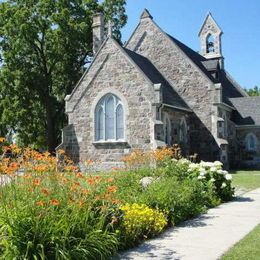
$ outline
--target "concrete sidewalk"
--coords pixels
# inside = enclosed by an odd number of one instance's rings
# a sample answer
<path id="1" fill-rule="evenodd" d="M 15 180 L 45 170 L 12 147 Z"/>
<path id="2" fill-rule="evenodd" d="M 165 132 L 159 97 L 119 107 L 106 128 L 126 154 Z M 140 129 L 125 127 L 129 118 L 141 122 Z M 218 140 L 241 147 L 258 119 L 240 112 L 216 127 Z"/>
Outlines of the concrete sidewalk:
<path id="1" fill-rule="evenodd" d="M 146 242 L 134 249 L 125 252 L 119 256 L 119 259 L 164 259 L 162 260 L 173 259 L 202 260 L 214 260 L 219 259 L 224 252 L 225 252 L 240 240 L 256 226 L 260 223 L 260 188 L 251 192 L 249 192 L 238 198 L 234 201 L 220 205 L 221 206 L 209 210 L 207 214 L 202 215 L 195 219 L 183 223 L 183 225 L 168 230 L 163 234 L 157 238 Z"/>

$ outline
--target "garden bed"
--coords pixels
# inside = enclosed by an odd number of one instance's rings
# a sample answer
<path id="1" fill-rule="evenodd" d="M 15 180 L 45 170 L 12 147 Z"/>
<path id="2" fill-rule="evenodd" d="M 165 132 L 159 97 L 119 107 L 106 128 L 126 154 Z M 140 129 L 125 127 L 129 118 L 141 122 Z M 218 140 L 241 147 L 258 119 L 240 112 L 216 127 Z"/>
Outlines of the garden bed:
<path id="1" fill-rule="evenodd" d="M 125 159 L 128 168 L 123 170 L 115 169 L 110 174 L 102 175 L 83 174 L 62 153 L 63 165 L 57 165 L 57 160 L 47 153 L 41 154 L 29 149 L 21 149 L 12 145 L 12 157 L 1 160 L 0 168 L 1 174 L 6 174 L 14 180 L 0 189 L 1 202 L 0 207 L 1 238 L 0 247 L 0 254 L 2 258 L 9 259 L 17 258 L 26 259 L 107 259 L 115 254 L 119 250 L 127 249 L 136 245 L 148 238 L 153 237 L 164 231 L 167 227 L 172 226 L 206 211 L 206 210 L 232 198 L 231 176 L 223 170 L 220 162 L 208 163 L 210 162 L 193 163 L 185 159 L 174 159 L 174 150 L 167 148 L 148 153 L 135 152 Z M 24 175 L 15 178 L 15 174 L 20 168 L 24 169 Z M 86 165 L 91 165 L 92 161 L 88 161 Z M 144 184 L 145 179 L 150 181 Z"/>

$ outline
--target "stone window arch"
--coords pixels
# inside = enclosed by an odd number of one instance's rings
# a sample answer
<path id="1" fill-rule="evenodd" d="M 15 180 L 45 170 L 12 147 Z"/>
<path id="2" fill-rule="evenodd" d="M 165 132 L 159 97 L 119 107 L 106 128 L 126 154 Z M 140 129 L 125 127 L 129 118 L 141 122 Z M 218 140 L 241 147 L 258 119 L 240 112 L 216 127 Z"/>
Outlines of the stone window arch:
<path id="1" fill-rule="evenodd" d="M 248 133 L 245 139 L 246 150 L 247 149 L 249 151 L 256 151 L 257 149 L 258 141 L 256 135 L 252 133 Z"/>
<path id="2" fill-rule="evenodd" d="M 120 99 L 115 95 L 111 93 L 108 93 L 100 99 L 95 108 L 95 141 L 111 141 L 124 140 L 125 133 L 124 124 L 124 118 L 125 118 L 123 105 Z"/>
<path id="3" fill-rule="evenodd" d="M 206 47 L 207 53 L 214 53 L 215 51 L 214 44 L 215 40 L 214 36 L 210 33 L 209 33 L 206 38 Z"/>

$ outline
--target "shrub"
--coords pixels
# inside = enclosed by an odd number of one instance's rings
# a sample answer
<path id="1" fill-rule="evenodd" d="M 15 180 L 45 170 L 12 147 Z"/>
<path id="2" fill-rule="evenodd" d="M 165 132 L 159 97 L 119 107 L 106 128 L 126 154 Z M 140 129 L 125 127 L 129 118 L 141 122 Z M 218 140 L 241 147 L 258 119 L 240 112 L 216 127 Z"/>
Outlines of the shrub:
<path id="1" fill-rule="evenodd" d="M 63 151 L 59 151 L 59 161 L 48 153 L 39 153 L 28 148 L 22 149 L 13 144 L 9 146 L 0 138 L 0 152 L 3 156 L 0 162 L 0 173 L 12 181 L 0 189 L 1 202 L 0 207 L 0 257 L 4 259 L 106 259 L 110 257 L 120 248 L 128 248 L 147 238 L 152 237 L 163 231 L 167 224 L 173 225 L 204 212 L 207 208 L 215 205 L 232 197 L 231 176 L 223 170 L 220 162 L 211 163 L 203 162 L 196 164 L 182 158 L 178 147 L 160 149 L 150 153 L 136 152 L 131 155 L 127 161 L 131 170 L 121 172 L 117 171 L 106 175 L 90 175 L 82 174 L 76 166 L 68 159 Z M 140 179 L 148 176 L 153 177 L 152 183 L 146 189 L 140 185 Z M 86 161 L 87 166 L 91 169 L 92 161 Z M 16 174 L 22 170 L 23 174 Z"/>
<path id="2" fill-rule="evenodd" d="M 177 224 L 182 221 L 195 216 L 205 211 L 206 210 L 205 201 L 207 195 L 203 188 L 202 182 L 191 180 L 178 181 L 175 177 L 168 177 L 156 182 L 152 183 L 144 192 L 140 197 L 139 201 L 154 208 L 158 208 L 162 210 L 166 210 L 168 213 L 169 224 L 172 225 Z"/>
<path id="3" fill-rule="evenodd" d="M 139 204 L 133 203 L 135 204 L 126 204 L 120 207 L 123 212 L 123 218 L 122 223 L 120 229 L 121 239 L 124 247 L 128 247 L 137 243 L 145 239 L 145 238 L 152 237 L 162 232 L 165 227 L 167 223 L 167 220 L 163 212 L 150 208 L 144 204 Z"/>
<path id="4" fill-rule="evenodd" d="M 102 186 L 97 185 L 98 179 L 92 177 L 83 179 L 79 176 L 67 174 L 64 175 L 52 173 L 45 173 L 44 176 L 26 175 L 18 179 L 18 181 L 1 189 L 2 203 L 0 209 L 1 237 L 1 251 L 5 259 L 15 259 L 18 255 L 22 259 L 88 259 L 107 258 L 117 251 L 118 241 L 115 233 L 109 231 L 109 223 L 111 220 L 111 215 L 110 210 L 113 206 L 114 194 L 115 187 L 104 180 Z M 87 190 L 82 181 L 92 183 Z"/>
<path id="5" fill-rule="evenodd" d="M 227 171 L 223 170 L 222 169 L 222 163 L 218 161 L 212 162 L 206 162 L 202 161 L 200 164 L 190 163 L 188 171 L 191 178 L 196 178 L 200 180 L 205 185 L 206 189 L 210 184 L 211 183 L 213 187 L 217 197 L 218 197 L 223 201 L 228 201 L 232 199 L 234 194 L 234 189 L 232 186 L 232 182 L 231 184 L 232 177 Z"/>

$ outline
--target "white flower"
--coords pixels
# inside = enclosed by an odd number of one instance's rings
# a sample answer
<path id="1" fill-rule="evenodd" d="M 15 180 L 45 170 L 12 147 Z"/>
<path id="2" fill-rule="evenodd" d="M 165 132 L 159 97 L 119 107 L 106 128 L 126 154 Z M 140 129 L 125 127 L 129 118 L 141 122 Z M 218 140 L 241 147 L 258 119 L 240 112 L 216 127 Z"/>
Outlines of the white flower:
<path id="1" fill-rule="evenodd" d="M 205 176 L 203 176 L 199 175 L 198 178 L 199 180 L 204 179 L 205 179 Z"/>
<path id="2" fill-rule="evenodd" d="M 190 169 L 196 169 L 200 166 L 199 165 L 195 163 L 191 163 L 189 166 Z"/>
<path id="3" fill-rule="evenodd" d="M 212 172 L 216 172 L 217 170 L 217 168 L 213 166 L 213 167 L 210 168 L 211 173 Z"/>
<path id="4" fill-rule="evenodd" d="M 205 170 L 204 171 L 200 171 L 200 176 L 205 176 L 207 173 Z"/>
<path id="5" fill-rule="evenodd" d="M 225 174 L 223 170 L 217 170 L 217 173 L 221 175 L 223 174 L 224 175 Z"/>
<path id="6" fill-rule="evenodd" d="M 210 181 L 213 182 L 216 180 L 213 178 L 212 177 Z"/>
<path id="7" fill-rule="evenodd" d="M 199 171 L 201 172 L 205 172 L 207 170 L 205 168 L 200 166 Z"/>
<path id="8" fill-rule="evenodd" d="M 214 166 L 218 167 L 223 166 L 223 163 L 219 161 L 216 161 L 212 164 L 214 164 Z"/>
<path id="9" fill-rule="evenodd" d="M 207 162 L 201 161 L 200 165 L 203 167 L 208 167 L 209 168 L 214 166 L 215 165 L 211 162 Z"/>
<path id="10" fill-rule="evenodd" d="M 232 175 L 230 174 L 226 174 L 225 176 L 226 180 L 232 180 Z"/>
<path id="11" fill-rule="evenodd" d="M 184 158 L 180 159 L 178 162 L 181 164 L 191 163 L 190 162 L 188 159 Z"/>
<path id="12" fill-rule="evenodd" d="M 224 175 L 228 174 L 228 171 L 224 170 L 222 171 Z"/>
<path id="13" fill-rule="evenodd" d="M 227 185 L 227 184 L 223 182 L 221 186 L 221 188 L 225 188 Z"/>

